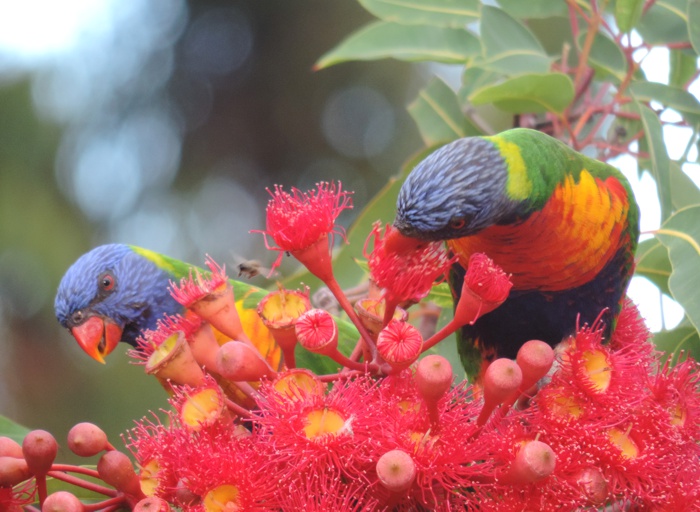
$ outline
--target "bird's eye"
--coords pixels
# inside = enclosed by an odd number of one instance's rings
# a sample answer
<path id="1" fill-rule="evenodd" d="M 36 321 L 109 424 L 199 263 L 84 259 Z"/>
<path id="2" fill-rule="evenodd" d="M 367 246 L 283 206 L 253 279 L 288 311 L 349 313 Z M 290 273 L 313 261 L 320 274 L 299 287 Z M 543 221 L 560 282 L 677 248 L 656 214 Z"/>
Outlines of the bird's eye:
<path id="1" fill-rule="evenodd" d="M 451 220 L 449 224 L 450 228 L 458 230 L 464 227 L 467 221 L 463 218 L 456 218 Z"/>
<path id="2" fill-rule="evenodd" d="M 83 321 L 84 315 L 82 311 L 83 310 L 76 310 L 71 316 L 71 322 L 76 325 L 78 325 Z"/>
<path id="3" fill-rule="evenodd" d="M 101 290 L 105 292 L 108 292 L 113 290 L 115 286 L 116 281 L 113 275 L 108 272 L 104 272 L 99 278 L 98 284 Z"/>

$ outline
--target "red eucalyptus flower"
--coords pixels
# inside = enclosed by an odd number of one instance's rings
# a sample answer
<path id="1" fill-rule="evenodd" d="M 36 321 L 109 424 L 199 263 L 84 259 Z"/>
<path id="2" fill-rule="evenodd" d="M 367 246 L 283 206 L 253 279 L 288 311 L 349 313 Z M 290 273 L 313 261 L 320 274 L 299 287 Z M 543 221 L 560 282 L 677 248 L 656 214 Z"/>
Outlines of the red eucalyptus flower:
<path id="1" fill-rule="evenodd" d="M 265 237 L 265 244 L 268 249 L 280 251 L 279 256 L 272 266 L 272 270 L 279 265 L 284 252 L 293 253 L 306 250 L 321 241 L 324 249 L 328 249 L 328 236 L 339 235 L 345 239 L 344 230 L 335 224 L 335 220 L 344 209 L 352 207 L 351 192 L 343 191 L 340 183 L 320 182 L 315 191 L 303 192 L 293 187 L 291 193 L 284 191 L 281 186 L 275 185 L 274 191 L 267 190 L 273 198 L 268 201 L 266 231 L 253 231 L 262 233 Z M 278 247 L 271 246 L 268 241 L 269 235 Z"/>

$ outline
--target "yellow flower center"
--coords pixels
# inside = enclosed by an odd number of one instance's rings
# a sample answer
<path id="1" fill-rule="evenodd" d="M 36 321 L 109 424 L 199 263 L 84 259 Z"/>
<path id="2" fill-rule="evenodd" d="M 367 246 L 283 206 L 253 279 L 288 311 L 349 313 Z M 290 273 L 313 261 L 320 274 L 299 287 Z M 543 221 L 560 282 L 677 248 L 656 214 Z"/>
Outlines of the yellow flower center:
<path id="1" fill-rule="evenodd" d="M 635 442 L 629 437 L 631 426 L 625 431 L 623 431 L 617 428 L 613 428 L 608 431 L 608 436 L 611 442 L 620 450 L 623 457 L 627 459 L 631 459 L 636 458 L 639 454 L 639 448 Z"/>
<path id="2" fill-rule="evenodd" d="M 311 410 L 306 416 L 306 425 L 303 429 L 304 434 L 308 439 L 313 440 L 325 435 L 338 435 L 347 429 L 347 422 L 343 415 L 336 411 L 328 408 Z"/>
<path id="3" fill-rule="evenodd" d="M 669 412 L 671 416 L 671 425 L 674 425 L 678 427 L 682 427 L 685 423 L 685 418 L 686 420 L 687 414 L 684 408 L 680 405 L 676 405 L 674 408 L 673 406 Z"/>
<path id="4" fill-rule="evenodd" d="M 154 351 L 149 358 L 147 362 L 147 367 L 152 368 L 159 364 L 161 362 L 173 352 L 182 333 L 177 331 L 164 340 Z"/>
<path id="5" fill-rule="evenodd" d="M 203 426 L 211 424 L 217 420 L 221 415 L 224 405 L 222 398 L 215 389 L 209 388 L 197 392 L 187 397 L 181 409 L 180 418 L 183 424 L 191 430 L 200 430 Z"/>
<path id="6" fill-rule="evenodd" d="M 315 394 L 322 395 L 324 392 L 323 386 L 310 372 L 301 370 L 297 371 L 291 370 L 274 382 L 273 387 L 279 394 L 290 400 L 294 400 L 300 395 L 304 395 Z"/>
<path id="7" fill-rule="evenodd" d="M 290 291 L 281 288 L 280 290 L 269 294 L 262 302 L 259 312 L 261 317 L 267 322 L 272 324 L 276 327 L 281 327 L 285 325 L 291 324 L 300 316 L 310 308 L 310 304 L 307 296 L 300 292 Z"/>
<path id="8" fill-rule="evenodd" d="M 565 418 L 576 419 L 580 418 L 583 413 L 583 408 L 581 403 L 576 399 L 572 397 L 563 395 L 559 395 L 554 397 L 552 401 L 547 401 L 551 413 L 557 416 Z"/>
<path id="9" fill-rule="evenodd" d="M 139 475 L 141 491 L 147 496 L 154 496 L 159 483 L 158 474 L 160 470 L 160 466 L 156 459 L 151 460 L 141 467 L 141 470 Z"/>
<path id="10" fill-rule="evenodd" d="M 604 351 L 598 350 L 587 351 L 582 354 L 582 358 L 584 363 L 585 372 L 585 376 L 597 391 L 602 393 L 608 389 L 611 380 L 612 372 L 607 355 Z"/>
<path id="11" fill-rule="evenodd" d="M 239 497 L 240 491 L 236 486 L 226 484 L 217 487 L 211 490 L 204 496 L 203 507 L 206 512 L 237 512 L 243 510 Z"/>

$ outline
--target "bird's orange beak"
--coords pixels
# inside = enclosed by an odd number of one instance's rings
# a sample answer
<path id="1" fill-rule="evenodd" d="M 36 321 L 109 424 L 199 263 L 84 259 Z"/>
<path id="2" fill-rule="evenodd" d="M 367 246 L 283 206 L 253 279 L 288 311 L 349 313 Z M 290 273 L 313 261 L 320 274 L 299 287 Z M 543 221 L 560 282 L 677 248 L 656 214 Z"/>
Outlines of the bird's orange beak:
<path id="1" fill-rule="evenodd" d="M 71 332 L 77 341 L 79 345 L 90 357 L 103 364 L 105 363 L 104 357 L 110 353 L 115 349 L 121 338 L 122 330 L 116 323 L 109 319 L 96 316 L 92 316 L 78 326 L 72 328 Z"/>
<path id="2" fill-rule="evenodd" d="M 387 253 L 404 254 L 416 250 L 426 242 L 417 238 L 404 236 L 395 226 L 391 226 L 384 240 L 384 249 Z"/>

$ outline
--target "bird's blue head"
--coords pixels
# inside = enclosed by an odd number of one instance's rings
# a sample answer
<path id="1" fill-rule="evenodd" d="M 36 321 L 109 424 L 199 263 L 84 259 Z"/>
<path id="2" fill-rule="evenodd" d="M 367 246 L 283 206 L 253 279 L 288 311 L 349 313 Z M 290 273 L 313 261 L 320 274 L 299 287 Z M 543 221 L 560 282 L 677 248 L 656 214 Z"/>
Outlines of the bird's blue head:
<path id="1" fill-rule="evenodd" d="M 112 351 L 121 340 L 135 346 L 137 337 L 146 329 L 154 329 L 159 318 L 166 314 L 181 313 L 182 307 L 169 295 L 168 286 L 171 276 L 151 261 L 135 252 L 125 244 L 110 244 L 98 247 L 80 257 L 68 270 L 62 279 L 55 300 L 55 313 L 60 324 L 69 329 L 85 352 L 98 361 L 104 362 L 104 357 Z"/>
<path id="2" fill-rule="evenodd" d="M 513 217 L 519 204 L 507 196 L 506 189 L 508 174 L 506 163 L 498 149 L 491 141 L 478 137 L 469 137 L 457 140 L 436 150 L 413 169 L 402 186 L 397 200 L 397 212 L 394 225 L 403 236 L 425 240 L 446 240 L 472 235 L 487 227 Z"/>

